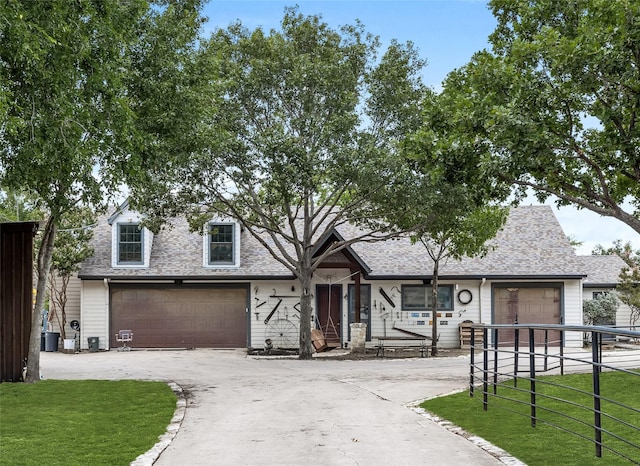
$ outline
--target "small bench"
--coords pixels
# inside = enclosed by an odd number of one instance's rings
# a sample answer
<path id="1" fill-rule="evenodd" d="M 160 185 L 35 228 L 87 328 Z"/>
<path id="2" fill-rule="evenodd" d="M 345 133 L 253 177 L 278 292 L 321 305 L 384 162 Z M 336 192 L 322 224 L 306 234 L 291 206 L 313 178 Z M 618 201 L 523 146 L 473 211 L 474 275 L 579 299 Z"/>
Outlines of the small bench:
<path id="1" fill-rule="evenodd" d="M 380 337 L 372 337 L 377 339 L 376 351 L 376 357 L 384 357 L 385 348 L 403 349 L 404 348 L 419 348 L 422 357 L 428 357 L 428 347 L 426 341 L 428 337 L 418 336 L 378 336 Z M 416 342 L 413 344 L 388 344 L 385 342 Z"/>

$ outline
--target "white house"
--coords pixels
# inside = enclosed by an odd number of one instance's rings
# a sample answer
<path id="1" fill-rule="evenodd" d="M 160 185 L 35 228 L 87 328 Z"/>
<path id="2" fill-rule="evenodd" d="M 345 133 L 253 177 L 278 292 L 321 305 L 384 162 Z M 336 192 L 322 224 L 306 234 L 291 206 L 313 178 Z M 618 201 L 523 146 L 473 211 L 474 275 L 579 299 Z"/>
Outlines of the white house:
<path id="1" fill-rule="evenodd" d="M 171 227 L 155 235 L 139 226 L 140 214 L 130 210 L 127 202 L 100 220 L 93 237 L 94 256 L 85 261 L 80 272 L 79 315 L 82 348 L 87 349 L 87 337 L 99 337 L 100 350 L 119 346 L 114 336 L 119 329 L 131 329 L 134 333 L 133 347 L 173 348 L 209 347 L 214 348 L 263 348 L 266 339 L 276 340 L 279 346 L 297 346 L 300 321 L 299 306 L 300 286 L 290 272 L 236 222 L 228 219 L 212 221 L 205 234 L 191 233 L 185 220 L 175 218 Z M 598 286 L 599 277 L 586 274 L 592 268 L 577 256 L 549 206 L 524 206 L 512 208 L 505 226 L 491 242 L 492 248 L 486 257 L 447 261 L 439 270 L 438 347 L 459 347 L 459 322 L 582 324 L 582 307 L 585 285 Z M 430 306 L 432 264 L 422 246 L 403 238 L 377 243 L 359 243 L 328 258 L 313 276 L 313 327 L 321 328 L 328 341 L 339 347 L 350 346 L 350 323 L 354 321 L 356 282 L 360 282 L 362 322 L 367 323 L 367 346 L 374 346 L 376 336 L 431 335 L 434 313 Z M 355 227 L 343 227 L 318 240 L 317 251 L 334 236 L 348 238 L 356 233 Z M 580 346 L 582 341 L 564 341 L 566 346 Z"/>

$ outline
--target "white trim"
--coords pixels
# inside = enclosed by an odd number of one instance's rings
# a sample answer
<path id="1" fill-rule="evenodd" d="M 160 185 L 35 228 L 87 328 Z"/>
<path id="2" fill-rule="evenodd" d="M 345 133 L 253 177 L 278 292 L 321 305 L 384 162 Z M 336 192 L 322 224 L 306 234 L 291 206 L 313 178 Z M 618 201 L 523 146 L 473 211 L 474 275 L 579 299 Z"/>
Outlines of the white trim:
<path id="1" fill-rule="evenodd" d="M 206 224 L 203 236 L 203 267 L 208 270 L 219 269 L 238 269 L 240 266 L 241 232 L 240 224 L 234 221 L 218 219 L 213 219 Z M 233 263 L 227 264 L 211 264 L 209 261 L 209 229 L 211 225 L 233 225 Z"/>
<path id="2" fill-rule="evenodd" d="M 131 211 L 123 211 L 111 219 L 111 267 L 114 269 L 147 269 L 150 265 L 150 260 L 153 238 L 153 234 L 146 228 L 141 228 L 142 240 L 142 263 L 136 264 L 123 264 L 119 263 L 119 226 L 128 224 L 139 225 L 142 218 L 139 213 Z"/>

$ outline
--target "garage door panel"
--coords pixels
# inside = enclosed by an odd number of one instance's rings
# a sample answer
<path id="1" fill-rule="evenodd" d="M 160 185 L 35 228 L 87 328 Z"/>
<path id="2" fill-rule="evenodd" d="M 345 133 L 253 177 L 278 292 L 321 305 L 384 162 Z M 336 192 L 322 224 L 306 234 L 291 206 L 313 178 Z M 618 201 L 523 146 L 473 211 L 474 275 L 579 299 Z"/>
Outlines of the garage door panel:
<path id="1" fill-rule="evenodd" d="M 514 286 L 509 288 L 496 287 L 494 294 L 494 323 L 499 324 L 511 324 L 515 323 L 524 324 L 561 324 L 561 302 L 560 298 L 561 290 L 557 287 L 536 287 L 530 288 Z M 515 331 L 502 329 L 499 332 L 499 344 L 504 345 L 513 345 L 515 338 Z M 555 346 L 560 345 L 560 331 L 548 331 L 547 336 L 549 344 Z M 519 336 L 520 347 L 528 345 L 529 339 L 529 333 L 520 331 Z M 545 343 L 545 337 L 544 332 L 535 332 L 535 345 L 541 345 Z"/>
<path id="2" fill-rule="evenodd" d="M 248 319 L 246 315 L 247 288 L 119 288 L 113 287 L 111 297 L 111 320 L 114 331 L 125 328 L 134 330 L 133 347 L 246 347 Z M 119 346 L 113 337 L 111 346 Z"/>

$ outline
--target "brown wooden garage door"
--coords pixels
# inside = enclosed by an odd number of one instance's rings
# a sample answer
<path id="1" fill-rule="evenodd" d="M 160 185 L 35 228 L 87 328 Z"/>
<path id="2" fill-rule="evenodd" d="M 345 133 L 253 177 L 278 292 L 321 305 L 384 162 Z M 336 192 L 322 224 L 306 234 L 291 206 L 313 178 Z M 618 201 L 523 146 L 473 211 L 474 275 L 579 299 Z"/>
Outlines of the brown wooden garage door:
<path id="1" fill-rule="evenodd" d="M 165 348 L 185 348 L 199 347 L 222 348 L 242 348 L 247 346 L 247 287 L 237 288 L 153 287 L 111 286 L 111 347 L 122 346 L 115 339 L 114 334 L 121 329 L 130 329 L 134 332 L 133 347 Z"/>
<path id="2" fill-rule="evenodd" d="M 525 287 L 515 285 L 511 286 L 494 288 L 494 324 L 561 324 L 561 290 L 560 286 L 552 287 Z M 498 340 L 501 345 L 512 345 L 515 338 L 515 331 L 500 329 Z M 547 336 L 549 344 L 555 346 L 559 345 L 560 335 L 559 331 L 548 331 Z M 520 330 L 519 341 L 521 346 L 528 345 L 529 339 L 528 331 Z M 544 344 L 544 333 L 536 331 L 535 336 L 535 345 Z"/>

